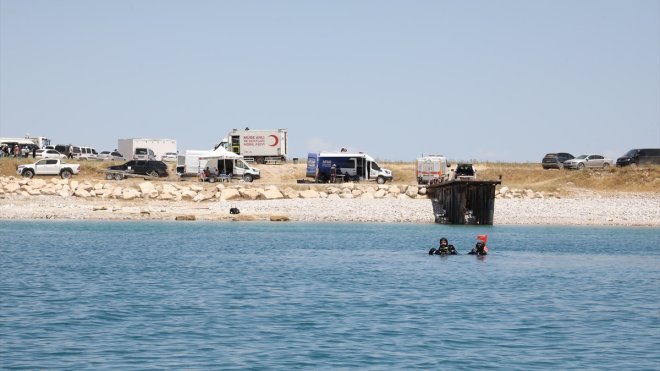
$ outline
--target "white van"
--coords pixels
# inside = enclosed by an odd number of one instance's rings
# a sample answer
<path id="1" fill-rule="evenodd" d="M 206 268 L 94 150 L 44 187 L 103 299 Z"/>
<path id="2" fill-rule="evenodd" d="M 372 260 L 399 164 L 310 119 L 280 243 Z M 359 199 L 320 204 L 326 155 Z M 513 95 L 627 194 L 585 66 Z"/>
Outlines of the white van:
<path id="1" fill-rule="evenodd" d="M 94 148 L 90 147 L 80 147 L 80 154 L 79 159 L 82 160 L 97 160 L 98 158 L 98 154 L 97 152 Z"/>
<path id="2" fill-rule="evenodd" d="M 154 152 L 152 149 L 144 147 L 136 147 L 135 150 L 133 157 L 134 160 L 156 160 L 156 157 Z"/>

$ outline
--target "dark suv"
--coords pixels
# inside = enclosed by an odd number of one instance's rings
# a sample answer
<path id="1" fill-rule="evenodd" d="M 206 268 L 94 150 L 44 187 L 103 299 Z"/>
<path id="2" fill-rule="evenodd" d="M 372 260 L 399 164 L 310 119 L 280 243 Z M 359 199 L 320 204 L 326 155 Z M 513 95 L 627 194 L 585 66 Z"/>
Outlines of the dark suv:
<path id="1" fill-rule="evenodd" d="M 563 162 L 574 158 L 574 156 L 569 153 L 564 153 L 561 152 L 557 153 L 550 153 L 546 154 L 542 160 L 542 165 L 543 169 L 563 169 Z"/>
<path id="2" fill-rule="evenodd" d="M 646 149 L 633 149 L 627 152 L 624 156 L 620 157 L 616 160 L 616 165 L 621 166 L 647 164 L 656 164 L 660 165 L 660 149 L 656 148 L 648 148 Z"/>
<path id="3" fill-rule="evenodd" d="M 107 169 L 112 170 L 118 170 L 130 172 L 135 174 L 146 175 L 156 177 L 168 177 L 168 170 L 167 166 L 164 162 L 152 160 L 148 161 L 142 160 L 131 160 L 121 165 L 111 166 Z"/>

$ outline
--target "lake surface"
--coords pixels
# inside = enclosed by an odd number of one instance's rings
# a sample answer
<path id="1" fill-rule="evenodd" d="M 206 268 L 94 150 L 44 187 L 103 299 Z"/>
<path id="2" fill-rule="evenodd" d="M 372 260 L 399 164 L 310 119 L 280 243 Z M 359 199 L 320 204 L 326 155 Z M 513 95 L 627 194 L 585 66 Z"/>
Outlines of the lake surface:
<path id="1" fill-rule="evenodd" d="M 513 226 L 478 227 L 395 224 L 240 223 L 0 221 L 0 369 L 441 369 L 475 370 L 479 369 L 528 370 L 543 369 L 652 370 L 660 367 L 660 228 L 529 227 Z M 444 257 L 426 254 L 444 235 L 463 255 Z M 490 255 L 482 258 L 466 255 L 479 234 L 489 234 Z"/>

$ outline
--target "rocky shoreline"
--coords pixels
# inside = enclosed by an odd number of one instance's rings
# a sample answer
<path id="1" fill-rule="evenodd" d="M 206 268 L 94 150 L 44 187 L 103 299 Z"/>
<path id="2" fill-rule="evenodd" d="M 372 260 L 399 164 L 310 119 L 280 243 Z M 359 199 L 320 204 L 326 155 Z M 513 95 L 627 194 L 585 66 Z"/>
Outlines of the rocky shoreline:
<path id="1" fill-rule="evenodd" d="M 47 178 L 24 179 L 12 177 L 0 177 L 0 219 L 123 220 L 206 220 L 210 221 L 255 220 L 320 222 L 433 223 L 432 207 L 425 188 L 414 185 L 381 185 L 348 183 L 336 185 L 301 184 L 280 186 L 249 183 L 214 183 L 151 181 L 82 181 Z M 576 192 L 567 197 L 559 197 L 554 194 L 500 187 L 496 194 L 495 225 L 512 224 L 660 226 L 660 193 L 627 193 L 603 194 L 592 192 Z M 239 208 L 240 214 L 229 214 L 231 207 Z"/>

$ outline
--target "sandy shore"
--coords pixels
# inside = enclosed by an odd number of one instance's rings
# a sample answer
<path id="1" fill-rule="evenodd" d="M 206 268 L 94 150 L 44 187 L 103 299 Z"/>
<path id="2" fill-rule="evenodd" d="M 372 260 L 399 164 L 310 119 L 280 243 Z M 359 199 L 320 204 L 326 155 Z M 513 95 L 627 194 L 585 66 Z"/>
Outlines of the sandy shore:
<path id="1" fill-rule="evenodd" d="M 217 201 L 205 202 L 145 200 L 85 199 L 74 197 L 32 196 L 28 197 L 9 195 L 0 199 L 0 219 L 11 220 L 21 219 L 88 220 L 172 220 L 176 217 L 193 215 L 196 220 L 269 220 L 274 216 L 292 221 L 317 222 L 372 222 L 395 223 L 434 223 L 430 199 L 293 199 L 242 201 Z M 621 226 L 660 226 L 660 193 L 622 193 L 605 195 L 596 193 L 583 192 L 567 198 L 529 199 L 497 199 L 495 206 L 495 225 L 584 225 Z M 231 207 L 238 207 L 242 213 L 238 216 L 228 214 Z"/>

